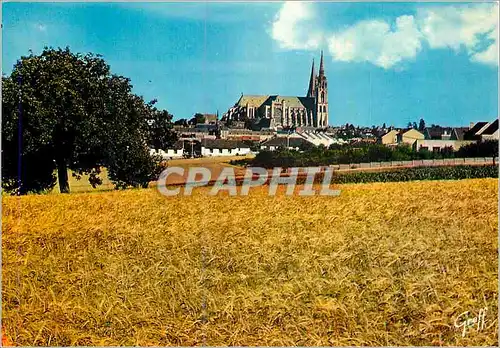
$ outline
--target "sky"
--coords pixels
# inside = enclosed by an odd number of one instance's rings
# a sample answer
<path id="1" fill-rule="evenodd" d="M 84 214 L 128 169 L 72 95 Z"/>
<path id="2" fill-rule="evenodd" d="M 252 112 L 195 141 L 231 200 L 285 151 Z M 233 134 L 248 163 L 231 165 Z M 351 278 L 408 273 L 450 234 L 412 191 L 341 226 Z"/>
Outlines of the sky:
<path id="1" fill-rule="evenodd" d="M 133 91 L 148 101 L 156 98 L 158 107 L 169 111 L 175 119 L 191 118 L 195 112 L 224 114 L 243 94 L 306 96 L 313 57 L 318 67 L 320 53 L 323 49 L 325 70 L 328 81 L 329 125 L 350 123 L 363 126 L 388 124 L 400 127 L 423 118 L 427 124 L 466 126 L 471 122 L 490 121 L 498 117 L 498 3 L 360 3 L 294 2 L 113 3 L 45 3 L 7 2 L 2 4 L 2 74 L 9 74 L 16 61 L 31 50 L 38 55 L 45 47 L 69 47 L 73 52 L 101 54 L 110 66 L 113 73 L 129 77 L 133 85 Z"/>

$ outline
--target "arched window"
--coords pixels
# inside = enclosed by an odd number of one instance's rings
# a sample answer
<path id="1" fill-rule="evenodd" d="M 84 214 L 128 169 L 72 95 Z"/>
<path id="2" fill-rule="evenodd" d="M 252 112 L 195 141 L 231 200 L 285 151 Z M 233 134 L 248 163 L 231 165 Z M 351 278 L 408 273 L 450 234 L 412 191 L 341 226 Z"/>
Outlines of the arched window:
<path id="1" fill-rule="evenodd" d="M 324 92 L 321 92 L 321 102 L 324 102 Z"/>
<path id="2" fill-rule="evenodd" d="M 323 112 L 326 112 L 326 105 L 324 105 L 323 108 Z"/>

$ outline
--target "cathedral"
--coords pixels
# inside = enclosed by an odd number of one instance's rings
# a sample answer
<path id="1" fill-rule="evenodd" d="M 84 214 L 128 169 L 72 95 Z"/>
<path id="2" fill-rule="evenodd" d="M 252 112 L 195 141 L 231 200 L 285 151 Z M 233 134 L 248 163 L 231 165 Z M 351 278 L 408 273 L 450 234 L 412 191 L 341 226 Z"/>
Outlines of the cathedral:
<path id="1" fill-rule="evenodd" d="M 307 94 L 303 97 L 295 96 L 265 95 L 242 95 L 235 105 L 228 110 L 223 116 L 222 120 L 228 124 L 243 123 L 249 128 L 274 128 L 303 127 L 324 128 L 328 126 L 328 104 L 327 81 L 325 74 L 323 60 L 323 52 L 321 52 L 320 66 L 318 76 L 315 72 L 314 61 L 313 61 Z"/>

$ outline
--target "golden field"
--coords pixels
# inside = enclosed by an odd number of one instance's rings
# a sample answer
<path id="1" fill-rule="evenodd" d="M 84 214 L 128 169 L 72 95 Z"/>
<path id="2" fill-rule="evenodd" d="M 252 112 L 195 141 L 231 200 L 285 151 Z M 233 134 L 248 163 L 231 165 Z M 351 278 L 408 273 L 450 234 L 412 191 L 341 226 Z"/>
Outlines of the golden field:
<path id="1" fill-rule="evenodd" d="M 497 345 L 498 254 L 498 182 L 495 178 L 465 180 L 341 185 L 340 197 L 267 196 L 267 187 L 251 189 L 249 197 L 207 196 L 207 188 L 196 189 L 193 196 L 162 197 L 155 189 L 11 197 L 3 197 L 2 224 L 2 293 L 3 325 L 9 339 L 19 345 L 252 345 L 309 346 L 360 345 Z M 465 338 L 454 325 L 455 317 L 468 310 L 474 316 L 483 307 L 487 308 L 485 329 L 470 328 Z"/>

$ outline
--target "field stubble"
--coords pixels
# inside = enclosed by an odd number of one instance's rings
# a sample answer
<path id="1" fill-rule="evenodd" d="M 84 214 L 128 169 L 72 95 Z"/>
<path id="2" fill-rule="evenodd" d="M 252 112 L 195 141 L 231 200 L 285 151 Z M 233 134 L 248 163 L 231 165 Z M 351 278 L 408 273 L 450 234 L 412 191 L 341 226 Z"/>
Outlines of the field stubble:
<path id="1" fill-rule="evenodd" d="M 358 345 L 496 345 L 498 341 L 497 284 L 498 183 L 496 179 L 474 179 L 470 180 L 341 185 L 340 197 L 267 196 L 267 187 L 252 189 L 249 196 L 207 196 L 207 188 L 196 189 L 193 196 L 163 197 L 153 189 L 87 194 L 3 197 L 3 302 L 3 325 L 10 340 L 21 345 L 295 345 L 306 346 Z M 452 323 L 458 315 L 468 310 L 475 314 L 482 307 L 488 307 L 485 330 L 471 329 L 464 339 Z"/>

